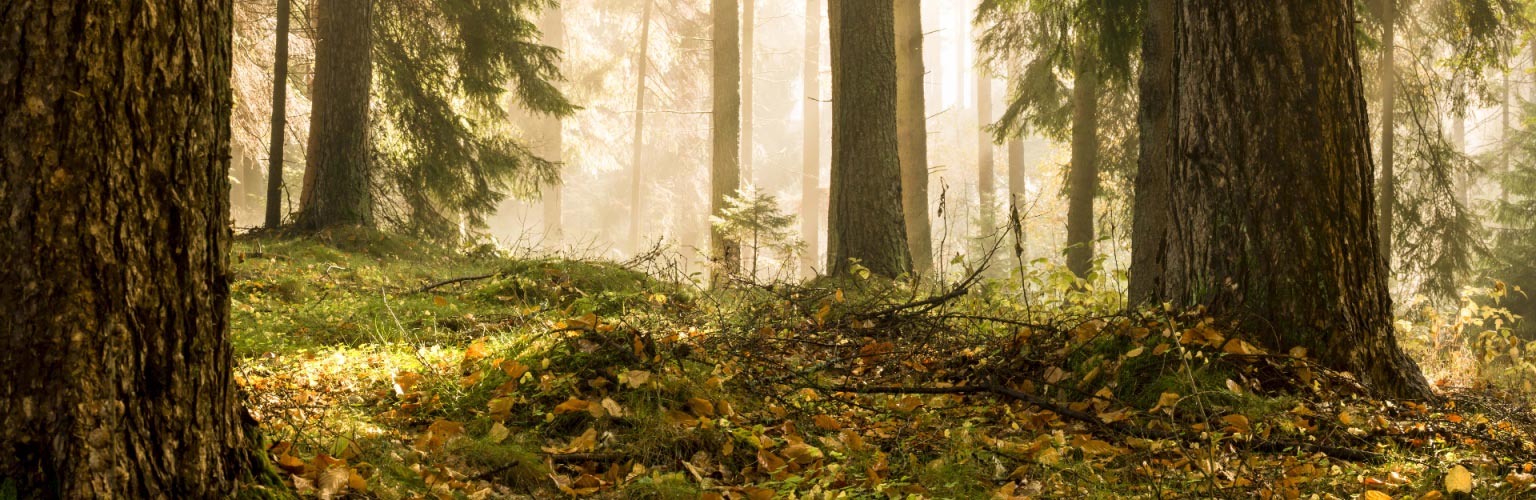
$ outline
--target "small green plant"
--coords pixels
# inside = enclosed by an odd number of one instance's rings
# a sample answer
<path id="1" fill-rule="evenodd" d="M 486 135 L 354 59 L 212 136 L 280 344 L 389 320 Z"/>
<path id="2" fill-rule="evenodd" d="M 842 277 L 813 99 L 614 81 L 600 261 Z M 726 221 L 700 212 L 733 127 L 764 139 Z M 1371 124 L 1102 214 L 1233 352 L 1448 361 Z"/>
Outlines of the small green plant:
<path id="1" fill-rule="evenodd" d="M 782 212 L 775 196 L 761 191 L 754 185 L 748 184 L 735 195 L 726 197 L 726 206 L 720 216 L 710 216 L 713 226 L 733 240 L 746 243 L 751 251 L 751 277 L 758 276 L 759 256 L 764 249 L 778 253 L 785 261 L 791 260 L 800 245 L 791 228 L 797 219 L 793 216 Z"/>

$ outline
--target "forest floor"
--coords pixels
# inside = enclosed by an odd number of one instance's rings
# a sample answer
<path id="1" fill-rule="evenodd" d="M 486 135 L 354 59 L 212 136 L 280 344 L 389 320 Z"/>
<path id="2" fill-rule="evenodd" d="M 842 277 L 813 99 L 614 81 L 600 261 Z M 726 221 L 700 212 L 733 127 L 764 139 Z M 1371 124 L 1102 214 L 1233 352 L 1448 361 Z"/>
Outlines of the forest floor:
<path id="1" fill-rule="evenodd" d="M 629 263 L 507 258 L 485 248 L 465 254 L 369 233 L 334 233 L 319 241 L 244 236 L 235 244 L 232 319 L 239 380 L 252 415 L 262 423 L 271 458 L 302 497 L 411 499 L 584 497 L 636 499 L 917 498 L 1528 498 L 1536 495 L 1536 416 L 1528 393 L 1440 382 L 1445 401 L 1424 403 L 1373 400 L 1348 375 L 1319 368 L 1301 353 L 1268 353 L 1200 314 L 1160 311 L 1124 315 L 1114 293 L 1072 286 L 1070 276 L 1039 263 L 1025 276 L 1030 295 L 1004 282 L 973 279 L 919 290 L 875 278 L 740 286 L 716 292 L 652 278 L 669 270 L 655 258 Z M 1444 367 L 1447 347 L 1405 340 L 1428 366 Z"/>

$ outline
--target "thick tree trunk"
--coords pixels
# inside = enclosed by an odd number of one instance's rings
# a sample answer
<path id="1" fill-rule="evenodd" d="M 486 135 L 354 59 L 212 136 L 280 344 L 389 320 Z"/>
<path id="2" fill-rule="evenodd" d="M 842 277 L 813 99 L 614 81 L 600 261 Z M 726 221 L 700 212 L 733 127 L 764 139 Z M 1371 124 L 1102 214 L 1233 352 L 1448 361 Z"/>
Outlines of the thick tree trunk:
<path id="1" fill-rule="evenodd" d="M 1170 172 L 1171 212 L 1178 217 L 1171 228 L 1165 295 L 1208 307 L 1213 314 L 1234 317 L 1261 342 L 1281 352 L 1300 346 L 1324 365 L 1349 372 L 1383 395 L 1410 398 L 1432 398 L 1431 390 L 1415 364 L 1397 346 L 1391 323 L 1391 309 L 1375 216 L 1368 123 L 1356 48 L 1353 0 L 1278 0 L 1271 2 L 1181 2 L 1177 59 L 1176 146 Z"/>
<path id="2" fill-rule="evenodd" d="M 1395 127 L 1396 83 L 1395 48 L 1396 0 L 1381 0 L 1383 31 L 1382 39 L 1383 45 L 1379 69 L 1379 86 L 1382 100 L 1380 126 L 1381 168 L 1379 172 L 1377 193 L 1379 197 L 1377 207 L 1379 220 L 1378 227 L 1382 255 L 1390 270 L 1392 261 L 1392 242 L 1396 201 L 1395 162 Z"/>
<path id="3" fill-rule="evenodd" d="M 1132 260 L 1129 271 L 1128 298 L 1132 307 L 1147 302 L 1160 303 L 1171 299 L 1161 295 L 1164 269 L 1166 265 L 1169 226 L 1170 222 L 1168 177 L 1177 137 L 1174 119 L 1177 115 L 1175 90 L 1177 62 L 1174 43 L 1177 34 L 1175 0 L 1149 0 L 1144 21 L 1141 58 L 1143 67 L 1139 83 L 1140 100 L 1139 105 L 1140 150 L 1137 176 L 1135 180 L 1132 219 Z"/>
<path id="4" fill-rule="evenodd" d="M 1072 101 L 1073 113 L 1070 172 L 1068 180 L 1067 251 L 1067 266 L 1077 277 L 1086 278 L 1091 270 L 1094 253 L 1094 204 L 1098 188 L 1098 156 L 1099 142 L 1097 134 L 1098 116 L 1099 77 L 1095 58 L 1086 38 L 1082 38 L 1076 48 L 1074 85 Z"/>
<path id="5" fill-rule="evenodd" d="M 282 198 L 284 159 L 284 147 L 286 143 L 286 98 L 287 92 L 290 12 L 291 8 L 290 0 L 277 0 L 275 42 L 270 140 L 264 226 L 269 229 L 278 228 L 282 223 Z"/>
<path id="6" fill-rule="evenodd" d="M 923 36 L 921 18 L 921 0 L 895 0 L 897 88 L 898 153 L 902 171 L 902 206 L 913 269 L 919 273 L 926 273 L 932 269 L 933 263 L 930 220 L 928 206 L 928 186 L 927 137 L 923 55 Z"/>
<path id="7" fill-rule="evenodd" d="M 753 70 L 755 49 L 754 37 L 755 33 L 755 0 L 742 0 L 741 45 L 742 55 L 741 60 L 741 141 L 740 166 L 741 176 L 746 184 L 754 184 L 753 156 L 754 104 L 754 74 Z"/>
<path id="8" fill-rule="evenodd" d="M 229 160 L 232 2 L 54 0 L 25 2 L 0 10 L 0 205 L 6 214 L 0 221 L 0 341 L 0 476 L 25 498 L 62 499 L 149 498 L 228 498 L 254 457 L 240 419 L 228 327 Z"/>
<path id="9" fill-rule="evenodd" d="M 317 39 L 315 43 L 315 68 L 313 80 L 313 100 L 305 179 L 296 225 L 302 229 L 312 230 L 349 225 L 371 226 L 373 222 L 372 175 L 369 136 L 369 106 L 372 75 L 371 38 L 372 0 L 319 0 L 317 10 Z"/>
<path id="10" fill-rule="evenodd" d="M 835 1 L 828 4 L 833 36 L 833 154 L 829 217 L 829 272 L 834 275 L 847 274 L 852 268 L 851 258 L 877 275 L 893 278 L 911 271 L 901 200 L 901 171 L 897 143 L 896 97 L 897 92 L 894 7 L 892 2 L 859 2 Z"/>
<path id="11" fill-rule="evenodd" d="M 711 215 L 720 216 L 726 207 L 726 198 L 735 195 L 740 186 L 739 154 L 741 105 L 740 88 L 740 48 L 738 42 L 737 5 L 735 0 L 711 0 L 711 7 L 713 24 L 712 47 L 713 60 L 711 210 Z M 740 245 L 718 229 L 711 226 L 711 250 L 710 257 L 712 264 L 711 284 L 717 287 L 740 270 Z"/>
<path id="12" fill-rule="evenodd" d="M 802 112 L 804 119 L 803 136 L 801 224 L 805 247 L 801 257 L 801 277 L 814 277 L 820 243 L 820 219 L 821 192 L 819 187 L 820 177 L 821 104 L 819 71 L 820 67 L 820 35 L 821 13 L 820 0 L 806 0 L 804 55 L 802 74 L 805 95 L 802 104 Z"/>
<path id="13" fill-rule="evenodd" d="M 986 128 L 993 122 L 992 97 L 992 79 L 984 69 L 978 69 L 976 77 L 977 107 L 977 176 L 979 219 L 980 226 L 976 232 L 975 237 L 990 241 L 996 231 L 995 211 L 996 207 L 996 189 L 995 146 L 990 132 Z"/>
<path id="14" fill-rule="evenodd" d="M 643 140 L 646 109 L 646 81 L 648 77 L 649 61 L 649 48 L 651 18 L 654 1 L 645 0 L 641 21 L 641 34 L 635 62 L 636 70 L 635 114 L 633 125 L 631 167 L 632 171 L 630 199 L 631 198 L 629 238 L 629 248 L 636 254 L 642 251 L 643 237 L 641 228 L 644 206 L 642 198 L 642 164 L 644 144 Z"/>
<path id="15" fill-rule="evenodd" d="M 563 238 L 562 196 L 563 180 L 544 187 L 542 204 L 546 243 L 557 248 L 561 245 Z M 563 126 L 561 118 L 553 116 L 542 117 L 543 124 L 541 136 L 543 146 L 542 156 L 551 161 L 559 163 L 563 162 Z M 558 4 L 546 9 L 541 23 L 543 31 L 543 44 L 557 49 L 565 50 L 565 30 L 562 8 Z M 559 168 L 563 171 L 563 164 Z"/>

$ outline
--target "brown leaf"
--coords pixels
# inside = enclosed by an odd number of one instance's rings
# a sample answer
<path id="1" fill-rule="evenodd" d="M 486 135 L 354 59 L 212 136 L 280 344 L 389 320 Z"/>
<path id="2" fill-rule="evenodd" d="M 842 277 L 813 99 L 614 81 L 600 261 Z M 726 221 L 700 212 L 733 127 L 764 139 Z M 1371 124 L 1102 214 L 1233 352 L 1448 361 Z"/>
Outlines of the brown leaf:
<path id="1" fill-rule="evenodd" d="M 571 398 L 566 401 L 558 405 L 554 409 L 554 413 L 558 415 L 566 413 L 582 411 L 586 411 L 591 402 L 581 399 Z"/>

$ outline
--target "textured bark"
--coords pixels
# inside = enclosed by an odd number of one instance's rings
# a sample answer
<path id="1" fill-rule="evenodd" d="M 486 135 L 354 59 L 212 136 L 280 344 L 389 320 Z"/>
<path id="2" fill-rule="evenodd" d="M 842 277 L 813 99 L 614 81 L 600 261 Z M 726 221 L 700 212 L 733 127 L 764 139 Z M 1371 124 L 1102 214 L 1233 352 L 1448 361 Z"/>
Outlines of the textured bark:
<path id="1" fill-rule="evenodd" d="M 372 0 L 318 0 L 313 99 L 305 178 L 296 225 L 302 229 L 312 230 L 351 225 L 371 226 L 373 222 L 369 133 L 369 104 L 372 75 L 371 36 Z"/>
<path id="2" fill-rule="evenodd" d="M 1381 165 L 1377 191 L 1379 198 L 1377 206 L 1379 214 L 1378 229 L 1382 255 L 1390 268 L 1392 260 L 1392 238 L 1394 226 L 1394 207 L 1396 202 L 1395 161 L 1395 129 L 1396 83 L 1395 48 L 1396 0 L 1381 0 L 1383 32 L 1382 40 L 1383 45 L 1379 67 L 1379 87 L 1382 101 L 1380 126 Z"/>
<path id="3" fill-rule="evenodd" d="M 1139 83 L 1140 100 L 1138 113 L 1140 136 L 1138 172 L 1135 180 L 1132 219 L 1132 259 L 1129 271 L 1128 298 L 1132 306 L 1147 302 L 1158 303 L 1172 299 L 1161 295 L 1163 276 L 1166 260 L 1170 219 L 1168 174 L 1176 140 L 1175 118 L 1177 114 L 1174 91 L 1177 63 L 1174 44 L 1177 31 L 1176 23 L 1175 0 L 1149 0 L 1144 21 L 1141 58 L 1143 67 Z"/>
<path id="4" fill-rule="evenodd" d="M 891 278 L 911 271 L 901 201 L 901 171 L 897 148 L 895 24 L 893 2 L 864 2 L 835 1 L 828 4 L 833 36 L 833 153 L 828 231 L 829 273 L 835 275 L 848 274 L 852 258 L 875 274 Z"/>
<path id="5" fill-rule="evenodd" d="M 240 420 L 228 330 L 228 247 L 232 5 L 230 1 L 145 0 L 56 0 L 13 3 L 0 11 L 0 209 L 0 331 L 0 480 L 9 483 L 25 498 L 227 498 L 252 457 Z"/>
<path id="6" fill-rule="evenodd" d="M 980 226 L 976 232 L 976 237 L 991 239 L 996 231 L 996 187 L 995 146 L 990 132 L 985 128 L 993 122 L 992 95 L 992 79 L 985 71 L 978 71 L 976 77 L 977 101 L 977 169 L 978 205 Z"/>
<path id="7" fill-rule="evenodd" d="M 804 119 L 803 142 L 801 222 L 803 238 L 806 246 L 801 256 L 801 277 L 814 277 L 820 243 L 820 207 L 822 198 L 819 186 L 820 180 L 821 99 L 820 94 L 821 86 L 819 77 L 821 8 L 819 0 L 806 0 L 804 55 L 802 77 L 805 95 L 802 104 L 802 111 Z"/>
<path id="8" fill-rule="evenodd" d="M 921 0 L 895 0 L 896 40 L 898 154 L 902 172 L 902 206 L 913 269 L 919 273 L 925 273 L 932 269 L 933 263 L 930 220 L 928 204 L 928 178 L 926 108 L 924 91 L 923 36 L 921 17 Z"/>
<path id="9" fill-rule="evenodd" d="M 290 0 L 277 0 L 276 27 L 273 78 L 272 105 L 268 167 L 264 226 L 269 229 L 279 227 L 282 223 L 282 194 L 287 122 L 286 105 L 288 70 L 290 12 L 291 8 Z"/>
<path id="10" fill-rule="evenodd" d="M 1085 36 L 1080 39 L 1075 58 L 1075 77 L 1072 101 L 1073 113 L 1071 152 L 1071 163 L 1068 181 L 1067 250 L 1067 266 L 1077 277 L 1086 277 L 1091 269 L 1094 255 L 1094 207 L 1098 186 L 1098 166 L 1099 142 L 1097 134 L 1098 116 L 1099 77 L 1096 63 Z"/>
<path id="11" fill-rule="evenodd" d="M 713 61 L 711 205 L 711 214 L 718 216 L 723 214 L 726 198 L 736 193 L 740 186 L 739 154 L 741 105 L 737 7 L 735 0 L 711 0 L 711 11 L 713 23 L 712 47 Z M 711 225 L 710 238 L 710 258 L 713 264 L 711 283 L 718 286 L 729 276 L 740 271 L 740 245 Z"/>
<path id="12" fill-rule="evenodd" d="M 633 123 L 631 167 L 632 171 L 630 196 L 631 202 L 630 212 L 629 247 L 635 253 L 642 251 L 643 237 L 641 229 L 644 206 L 642 196 L 642 167 L 647 90 L 646 85 L 649 66 L 649 47 L 651 27 L 651 17 L 654 4 L 654 0 L 645 0 L 641 21 L 641 33 L 635 61 L 636 71 L 635 113 Z"/>
<path id="13" fill-rule="evenodd" d="M 559 247 L 563 238 L 562 199 L 563 181 L 544 187 L 542 208 L 547 243 Z M 543 124 L 541 133 L 542 157 L 558 163 L 563 162 L 563 126 L 561 118 L 553 116 L 541 117 Z M 557 4 L 546 9 L 541 24 L 543 31 L 543 44 L 562 50 L 565 50 L 565 30 L 562 8 Z"/>
<path id="14" fill-rule="evenodd" d="M 1181 2 L 1177 48 L 1177 144 L 1170 171 L 1172 225 L 1165 285 L 1166 295 L 1208 307 L 1213 314 L 1234 317 L 1260 341 L 1282 352 L 1300 346 L 1326 366 L 1351 372 L 1376 391 L 1393 397 L 1426 398 L 1433 395 L 1418 368 L 1397 346 L 1391 323 L 1391 307 L 1375 216 L 1368 123 L 1356 48 L 1353 0 L 1278 0 L 1270 2 L 1231 2 L 1210 0 Z"/>
<path id="15" fill-rule="evenodd" d="M 741 176 L 748 185 L 754 183 L 753 159 L 754 76 L 753 72 L 755 48 L 754 38 L 755 32 L 755 0 L 742 0 L 741 37 L 741 117 L 740 166 Z"/>

